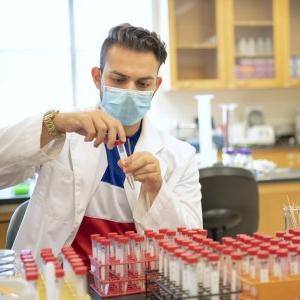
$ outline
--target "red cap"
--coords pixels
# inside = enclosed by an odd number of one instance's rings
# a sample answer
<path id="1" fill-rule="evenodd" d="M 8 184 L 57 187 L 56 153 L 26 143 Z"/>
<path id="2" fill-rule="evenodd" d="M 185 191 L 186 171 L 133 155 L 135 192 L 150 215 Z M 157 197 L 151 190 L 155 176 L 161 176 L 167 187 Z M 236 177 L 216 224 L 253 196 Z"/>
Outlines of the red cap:
<path id="1" fill-rule="evenodd" d="M 37 268 L 37 266 L 36 262 L 27 262 L 23 263 L 24 268 Z"/>
<path id="2" fill-rule="evenodd" d="M 25 277 L 27 281 L 34 281 L 32 280 L 36 281 L 38 278 L 38 272 L 30 271 L 32 272 L 27 272 L 25 273 Z"/>
<path id="3" fill-rule="evenodd" d="M 259 245 L 259 246 L 261 250 L 268 250 L 271 245 L 270 243 L 265 242 Z"/>
<path id="4" fill-rule="evenodd" d="M 180 249 L 175 249 L 174 251 L 174 255 L 177 257 L 181 257 L 181 256 L 184 252 L 184 250 Z"/>
<path id="5" fill-rule="evenodd" d="M 85 275 L 88 273 L 88 268 L 85 266 L 82 266 L 74 268 L 74 272 L 75 274 L 80 276 Z"/>
<path id="6" fill-rule="evenodd" d="M 167 228 L 161 228 L 160 230 L 159 228 L 159 233 L 164 234 L 166 234 L 168 230 Z"/>
<path id="7" fill-rule="evenodd" d="M 216 254 L 212 254 L 214 253 L 210 254 L 207 256 L 209 261 L 211 262 L 215 262 L 219 261 L 219 256 Z"/>
<path id="8" fill-rule="evenodd" d="M 287 257 L 288 256 L 288 252 L 287 249 L 279 249 L 277 252 L 277 256 L 282 257 Z"/>
<path id="9" fill-rule="evenodd" d="M 197 232 L 197 234 L 199 234 L 205 237 L 207 237 L 208 233 L 208 230 L 204 229 L 198 229 Z"/>
<path id="10" fill-rule="evenodd" d="M 289 252 L 296 252 L 298 247 L 295 245 L 288 245 L 287 248 Z"/>
<path id="11" fill-rule="evenodd" d="M 55 270 L 55 274 L 56 278 L 60 278 L 64 277 L 64 270 L 61 268 L 56 268 Z"/>
<path id="12" fill-rule="evenodd" d="M 35 263 L 35 262 L 34 258 L 23 258 L 22 261 L 24 263 Z"/>
<path id="13" fill-rule="evenodd" d="M 73 258 L 80 258 L 78 254 L 74 253 L 76 254 L 72 253 L 66 253 L 65 255 L 67 259 L 68 260 L 69 260 Z"/>
<path id="14" fill-rule="evenodd" d="M 133 234 L 137 234 L 136 233 L 135 231 L 126 231 L 124 235 L 127 237 L 129 237 Z"/>
<path id="15" fill-rule="evenodd" d="M 253 235 L 254 238 L 257 239 L 261 239 L 262 241 L 262 238 L 263 234 L 259 232 L 254 232 Z"/>
<path id="16" fill-rule="evenodd" d="M 185 227 L 177 227 L 177 232 L 181 233 L 182 231 L 183 230 L 187 228 Z"/>
<path id="17" fill-rule="evenodd" d="M 240 247 L 243 243 L 239 241 L 235 241 L 232 243 L 232 247 L 237 249 L 241 248 Z"/>
<path id="18" fill-rule="evenodd" d="M 300 236 L 294 236 L 292 239 L 292 243 L 298 245 L 300 244 Z"/>
<path id="19" fill-rule="evenodd" d="M 242 255 L 239 253 L 235 252 L 231 254 L 231 258 L 234 260 L 239 260 L 237 261 L 242 260 Z"/>
<path id="20" fill-rule="evenodd" d="M 272 238 L 272 236 L 264 234 L 265 235 L 261 235 L 263 236 L 261 237 L 264 242 L 270 242 L 270 241 Z"/>
<path id="21" fill-rule="evenodd" d="M 120 140 L 116 140 L 115 142 L 115 146 L 121 145 L 126 143 Z"/>
<path id="22" fill-rule="evenodd" d="M 269 257 L 269 253 L 266 251 L 260 251 L 257 253 L 257 257 L 260 259 L 267 259 Z"/>
<path id="23" fill-rule="evenodd" d="M 222 253 L 225 255 L 231 255 L 232 251 L 233 253 L 233 248 L 231 247 L 227 247 L 222 249 Z"/>
<path id="24" fill-rule="evenodd" d="M 103 246 L 109 246 L 110 244 L 110 240 L 106 238 L 99 241 L 99 243 Z"/>
<path id="25" fill-rule="evenodd" d="M 273 246 L 268 249 L 268 250 L 270 254 L 277 254 L 277 252 L 279 249 L 279 247 L 277 246 Z"/>
<path id="26" fill-rule="evenodd" d="M 293 230 L 293 234 L 297 236 L 300 236 L 300 229 L 296 228 L 294 229 Z"/>
<path id="27" fill-rule="evenodd" d="M 149 238 L 153 238 L 156 234 L 156 233 L 152 231 L 147 231 L 149 232 L 145 232 L 146 237 Z"/>
<path id="28" fill-rule="evenodd" d="M 292 241 L 290 240 L 295 236 L 293 234 L 287 233 L 283 235 L 284 240 L 288 241 Z"/>
<path id="29" fill-rule="evenodd" d="M 166 233 L 167 236 L 176 236 L 176 231 L 174 230 L 168 230 Z"/>
<path id="30" fill-rule="evenodd" d="M 193 264 L 193 263 L 197 263 L 198 262 L 198 258 L 196 256 L 192 255 L 188 256 L 187 255 L 186 260 L 187 262 Z"/>
<path id="31" fill-rule="evenodd" d="M 250 242 L 251 245 L 255 247 L 260 245 L 262 242 L 261 240 L 257 239 L 252 239 Z"/>
<path id="32" fill-rule="evenodd" d="M 145 239 L 145 237 L 141 235 L 135 235 L 134 240 L 137 242 L 143 242 Z"/>
<path id="33" fill-rule="evenodd" d="M 231 237 L 222 237 L 222 243 L 226 245 L 227 246 L 231 246 L 232 244 L 235 240 Z"/>
<path id="34" fill-rule="evenodd" d="M 201 252 L 201 256 L 204 257 L 208 257 L 208 255 L 212 253 L 212 252 L 208 250 L 204 250 Z"/>
<path id="35" fill-rule="evenodd" d="M 23 249 L 21 250 L 20 251 L 20 256 L 23 255 L 30 255 L 31 254 L 32 256 L 32 251 L 29 249 Z"/>
<path id="36" fill-rule="evenodd" d="M 50 248 L 45 248 L 41 249 L 40 253 L 53 253 L 52 249 Z"/>
<path id="37" fill-rule="evenodd" d="M 145 234 L 149 232 L 153 232 L 153 230 L 151 229 L 145 229 L 144 231 L 144 235 Z"/>
<path id="38" fill-rule="evenodd" d="M 107 235 L 108 238 L 112 238 L 116 236 L 117 235 L 119 234 L 116 232 L 109 232 Z"/>
<path id="39" fill-rule="evenodd" d="M 197 242 L 202 244 L 204 239 L 207 238 L 205 236 L 198 234 L 194 235 L 193 235 L 192 239 Z"/>
<path id="40" fill-rule="evenodd" d="M 280 241 L 278 244 L 279 247 L 284 249 L 288 247 L 287 246 L 289 245 L 289 242 L 285 241 Z"/>
<path id="41" fill-rule="evenodd" d="M 279 245 L 277 244 L 281 241 L 280 240 L 279 238 L 272 238 L 270 241 L 271 245 Z"/>
<path id="42" fill-rule="evenodd" d="M 37 266 L 33 267 L 26 267 L 28 266 L 24 267 L 25 271 L 25 273 L 37 272 L 38 274 L 38 270 Z"/>
<path id="43" fill-rule="evenodd" d="M 217 243 L 219 244 L 215 246 L 215 248 L 218 252 L 222 252 L 222 249 L 226 248 L 226 246 L 222 244 Z"/>
<path id="44" fill-rule="evenodd" d="M 275 235 L 277 238 L 284 237 L 282 236 L 286 233 L 283 231 L 277 231 Z"/>
<path id="45" fill-rule="evenodd" d="M 164 234 L 162 233 L 157 233 L 154 238 L 156 239 L 154 240 L 163 240 L 164 238 Z"/>
<path id="46" fill-rule="evenodd" d="M 91 234 L 90 237 L 91 240 L 95 240 L 102 235 L 98 234 Z"/>
<path id="47" fill-rule="evenodd" d="M 73 252 L 71 251 L 75 252 L 75 250 L 70 246 L 64 246 L 61 248 L 61 252 L 64 254 L 66 252 Z"/>
<path id="48" fill-rule="evenodd" d="M 243 244 L 240 246 L 240 250 L 243 252 L 247 252 L 248 249 L 251 248 L 251 245 L 245 244 Z"/>
<path id="49" fill-rule="evenodd" d="M 247 250 L 247 251 L 249 255 L 257 255 L 257 254 L 259 250 L 260 249 L 256 247 L 252 247 Z"/>

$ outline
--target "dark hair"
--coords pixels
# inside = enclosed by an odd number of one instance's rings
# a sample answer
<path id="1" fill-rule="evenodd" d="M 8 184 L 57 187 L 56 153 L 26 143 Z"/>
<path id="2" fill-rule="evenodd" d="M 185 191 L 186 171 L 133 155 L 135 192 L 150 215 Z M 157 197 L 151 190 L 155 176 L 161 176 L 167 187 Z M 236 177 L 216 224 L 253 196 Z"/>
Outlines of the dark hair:
<path id="1" fill-rule="evenodd" d="M 141 27 L 136 27 L 126 23 L 114 27 L 110 29 L 108 36 L 104 41 L 101 48 L 100 61 L 100 69 L 103 70 L 106 60 L 107 53 L 110 48 L 114 45 L 118 45 L 129 49 L 143 52 L 144 51 L 152 51 L 160 65 L 166 61 L 167 53 L 165 43 L 160 40 L 158 36 L 155 32 L 151 32 Z"/>

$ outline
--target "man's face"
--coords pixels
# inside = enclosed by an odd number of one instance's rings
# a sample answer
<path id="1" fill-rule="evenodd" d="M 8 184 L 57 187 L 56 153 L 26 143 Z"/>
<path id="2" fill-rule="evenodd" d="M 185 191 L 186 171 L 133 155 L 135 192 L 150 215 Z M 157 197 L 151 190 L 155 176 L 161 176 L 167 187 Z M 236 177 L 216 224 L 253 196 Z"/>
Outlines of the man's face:
<path id="1" fill-rule="evenodd" d="M 161 83 L 161 78 L 157 76 L 159 65 L 154 54 L 150 51 L 144 52 L 140 52 L 116 46 L 112 46 L 107 53 L 106 62 L 102 73 L 97 67 L 97 70 L 93 69 L 92 72 L 95 84 L 102 90 L 102 85 L 104 85 L 124 89 L 147 91 L 156 91 Z"/>

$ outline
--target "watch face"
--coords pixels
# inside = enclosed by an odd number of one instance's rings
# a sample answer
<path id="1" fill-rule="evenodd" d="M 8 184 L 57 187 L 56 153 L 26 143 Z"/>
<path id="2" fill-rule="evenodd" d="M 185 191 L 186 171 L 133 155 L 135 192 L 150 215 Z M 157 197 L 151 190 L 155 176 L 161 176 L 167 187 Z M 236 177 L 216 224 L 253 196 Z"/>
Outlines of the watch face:
<path id="1" fill-rule="evenodd" d="M 248 122 L 247 122 L 249 127 L 251 127 L 257 125 L 263 125 L 264 123 L 264 116 L 262 111 L 258 110 L 253 110 L 249 112 L 248 117 Z"/>

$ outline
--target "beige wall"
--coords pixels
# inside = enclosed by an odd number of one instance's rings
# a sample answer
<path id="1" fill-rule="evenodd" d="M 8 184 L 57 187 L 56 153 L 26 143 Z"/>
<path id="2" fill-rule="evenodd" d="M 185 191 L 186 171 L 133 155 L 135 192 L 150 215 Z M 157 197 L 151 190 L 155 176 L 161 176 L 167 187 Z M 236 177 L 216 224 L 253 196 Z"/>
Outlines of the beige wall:
<path id="1" fill-rule="evenodd" d="M 215 98 L 212 103 L 212 110 L 216 123 L 219 124 L 221 120 L 220 108 L 218 107 L 220 103 L 233 102 L 238 104 L 236 111 L 237 120 L 241 121 L 245 115 L 246 106 L 260 106 L 264 109 L 266 122 L 272 125 L 293 124 L 295 117 L 297 107 L 300 107 L 300 88 L 296 89 L 271 89 L 249 90 L 219 90 L 215 91 L 199 92 L 199 94 L 204 93 L 211 93 L 215 95 Z M 174 120 L 181 122 L 192 122 L 194 117 L 197 115 L 197 106 L 193 96 L 198 92 L 166 91 L 161 90 L 155 97 L 152 112 L 156 117 L 165 123 L 169 121 L 174 124 Z"/>

